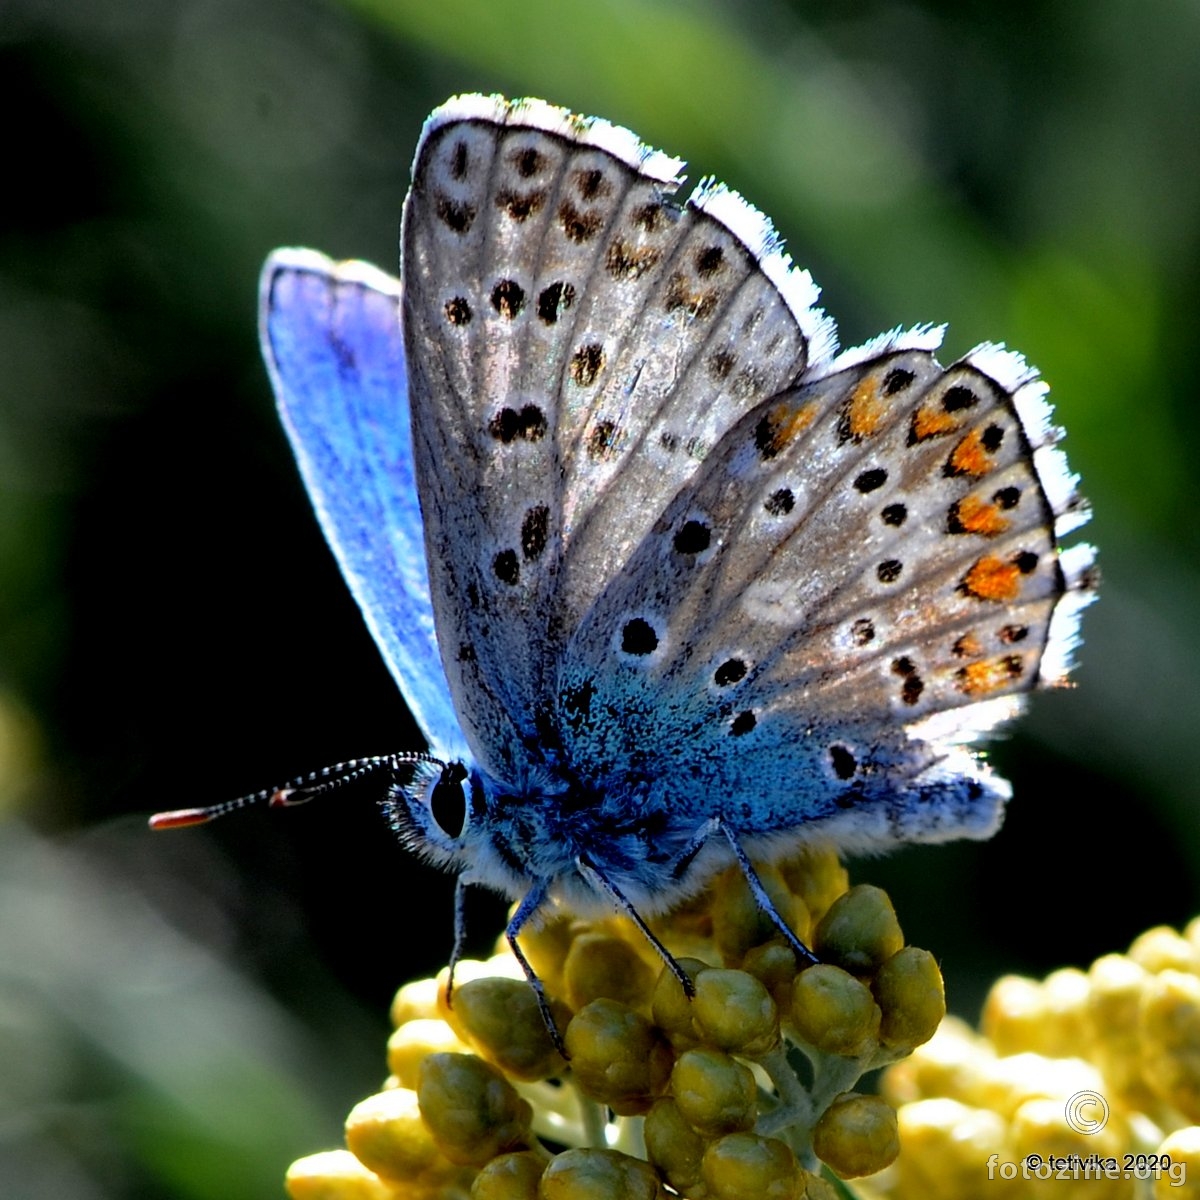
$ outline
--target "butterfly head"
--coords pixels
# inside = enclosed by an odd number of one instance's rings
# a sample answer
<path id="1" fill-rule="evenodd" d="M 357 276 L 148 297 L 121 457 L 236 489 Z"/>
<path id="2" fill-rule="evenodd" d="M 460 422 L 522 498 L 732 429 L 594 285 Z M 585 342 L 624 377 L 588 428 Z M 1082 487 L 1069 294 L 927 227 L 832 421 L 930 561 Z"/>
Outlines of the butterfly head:
<path id="1" fill-rule="evenodd" d="M 404 843 L 439 866 L 460 869 L 472 858 L 471 847 L 479 835 L 485 808 L 481 782 L 477 771 L 472 771 L 461 761 L 444 762 L 430 757 L 404 765 L 407 771 L 396 774 L 384 806 L 389 822 Z"/>

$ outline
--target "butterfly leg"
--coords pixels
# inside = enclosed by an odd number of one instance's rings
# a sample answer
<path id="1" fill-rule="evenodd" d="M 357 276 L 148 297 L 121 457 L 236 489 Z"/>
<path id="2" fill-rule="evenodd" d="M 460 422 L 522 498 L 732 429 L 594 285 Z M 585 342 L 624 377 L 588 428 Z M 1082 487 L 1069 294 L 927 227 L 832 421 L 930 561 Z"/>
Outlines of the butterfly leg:
<path id="1" fill-rule="evenodd" d="M 577 870 L 592 887 L 608 896 L 614 903 L 635 925 L 675 976 L 688 998 L 694 996 L 695 991 L 694 984 L 683 968 L 650 929 L 631 901 L 585 857 L 581 856 L 576 861 Z"/>
<path id="2" fill-rule="evenodd" d="M 470 882 L 464 874 L 459 874 L 456 879 L 454 902 L 454 937 L 448 975 L 446 1001 L 448 1007 L 453 1007 L 454 976 L 457 965 L 462 957 L 465 944 L 466 930 L 465 902 L 466 892 Z"/>
<path id="3" fill-rule="evenodd" d="M 730 846 L 737 862 L 759 906 L 781 932 L 801 962 L 806 965 L 814 965 L 819 961 L 813 952 L 799 939 L 776 909 L 753 866 L 730 826 L 723 819 L 718 819 L 719 826 Z"/>
<path id="4" fill-rule="evenodd" d="M 505 930 L 505 937 L 510 948 L 534 991 L 540 1015 L 555 1047 L 564 1059 L 569 1059 L 561 1033 L 558 1028 L 548 1002 L 543 983 L 534 971 L 517 942 L 520 932 L 546 898 L 546 885 L 539 882 L 523 897 Z"/>

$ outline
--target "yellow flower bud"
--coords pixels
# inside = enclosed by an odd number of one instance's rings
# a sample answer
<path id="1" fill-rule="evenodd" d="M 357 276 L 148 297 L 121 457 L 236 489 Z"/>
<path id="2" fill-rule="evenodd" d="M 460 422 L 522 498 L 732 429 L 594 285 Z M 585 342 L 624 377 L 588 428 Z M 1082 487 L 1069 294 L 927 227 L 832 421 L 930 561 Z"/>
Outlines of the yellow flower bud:
<path id="1" fill-rule="evenodd" d="M 1193 918 L 1183 930 L 1183 937 L 1194 947 L 1200 952 L 1200 915 Z"/>
<path id="2" fill-rule="evenodd" d="M 986 1000 L 981 1020 L 981 1029 L 1001 1055 L 1032 1052 L 1052 1057 L 1078 1056 L 1086 1052 L 1090 1042 L 1087 1012 L 1090 988 L 1088 977 L 1078 969 L 1070 968 L 1054 972 L 1041 982 L 1018 976 L 1004 976 L 995 982 Z"/>
<path id="3" fill-rule="evenodd" d="M 588 1148 L 567 1150 L 553 1158 L 542 1177 L 539 1194 L 540 1200 L 661 1200 L 661 1189 L 657 1175 L 649 1164 L 613 1150 Z"/>
<path id="4" fill-rule="evenodd" d="M 958 1200 L 991 1194 L 986 1188 L 998 1188 L 1002 1181 L 994 1176 L 988 1181 L 986 1165 L 992 1154 L 1008 1162 L 1012 1157 L 1006 1148 L 1007 1129 L 1004 1120 L 996 1113 L 968 1106 L 950 1098 L 932 1098 L 903 1105 L 896 1115 L 902 1152 L 896 1164 L 897 1195 L 925 1200 Z"/>
<path id="5" fill-rule="evenodd" d="M 670 1079 L 670 1090 L 680 1113 L 702 1136 L 709 1137 L 752 1128 L 757 1117 L 757 1085 L 750 1069 L 721 1050 L 706 1048 L 686 1050 L 675 1063 Z"/>
<path id="6" fill-rule="evenodd" d="M 647 1003 L 654 980 L 654 973 L 625 939 L 609 934 L 590 932 L 576 937 L 572 943 L 563 968 L 563 984 L 565 1000 L 576 1012 L 595 999 L 608 998 L 635 1008 L 643 1007 Z"/>
<path id="7" fill-rule="evenodd" d="M 767 1053 L 779 1043 L 778 1010 L 765 986 L 751 975 L 741 970 L 713 968 L 698 974 L 695 981 L 696 993 L 692 1003 L 693 1025 L 703 1042 L 752 1059 Z"/>
<path id="8" fill-rule="evenodd" d="M 813 1147 L 817 1156 L 842 1178 L 854 1178 L 875 1173 L 890 1165 L 898 1155 L 900 1147 L 896 1113 L 881 1097 L 848 1093 L 835 1100 L 820 1118 L 813 1130 Z"/>
<path id="9" fill-rule="evenodd" d="M 827 1053 L 856 1058 L 871 1049 L 880 1030 L 881 1014 L 868 987 L 839 967 L 821 963 L 802 971 L 794 980 L 790 1018 L 796 1032 L 802 1040 Z"/>
<path id="10" fill-rule="evenodd" d="M 536 1151 L 523 1151 L 498 1155 L 481 1168 L 471 1185 L 470 1200 L 538 1200 L 540 1180 L 547 1167 L 548 1159 Z"/>
<path id="11" fill-rule="evenodd" d="M 430 1185 L 451 1180 L 459 1174 L 456 1166 L 445 1156 L 422 1118 L 417 1093 L 405 1088 L 396 1088 L 376 1094 L 358 1103 L 348 1115 L 345 1128 L 346 1143 L 353 1155 L 370 1171 L 391 1181 L 401 1180 Z"/>
<path id="12" fill-rule="evenodd" d="M 285 1188 L 291 1200 L 392 1200 L 393 1192 L 390 1186 L 369 1170 L 349 1150 L 334 1150 L 306 1156 L 292 1163 L 288 1169 L 285 1180 Z"/>
<path id="13" fill-rule="evenodd" d="M 1030 1155 L 1037 1155 L 1042 1163 L 1051 1158 L 1087 1158 L 1092 1155 L 1105 1159 L 1115 1159 L 1120 1167 L 1124 1155 L 1131 1147 L 1127 1128 L 1118 1115 L 1112 1114 L 1107 1124 L 1087 1135 L 1071 1127 L 1062 1097 L 1029 1099 L 1013 1113 L 1009 1128 L 1009 1144 L 1016 1161 L 1026 1160 Z M 1095 1178 L 1081 1178 L 1060 1188 L 1068 1200 L 1088 1200 L 1093 1196 L 1108 1200 L 1133 1200 L 1138 1191 L 1136 1179 L 1099 1180 Z M 1070 1109 L 1075 1116 L 1095 1120 L 1092 1103 Z"/>
<path id="14" fill-rule="evenodd" d="M 1155 1104 L 1155 1099 L 1142 1077 L 1142 1050 L 1139 1031 L 1139 1015 L 1142 991 L 1150 976 L 1143 968 L 1124 955 L 1110 954 L 1095 960 L 1088 972 L 1089 988 L 1086 1011 L 1090 1050 L 1088 1057 L 1095 1062 L 1117 1097 L 1132 1108 L 1146 1111 Z"/>
<path id="15" fill-rule="evenodd" d="M 927 951 L 914 947 L 905 947 L 884 962 L 872 981 L 871 990 L 881 1012 L 880 1038 L 888 1046 L 899 1049 L 910 1049 L 928 1041 L 936 1031 L 946 1012 L 944 985 L 936 960 Z"/>
<path id="16" fill-rule="evenodd" d="M 443 1154 L 452 1161 L 460 1164 L 480 1166 L 502 1151 L 523 1148 L 528 1139 L 532 1110 L 495 1067 L 472 1055 L 440 1053 L 428 1057 L 421 1066 L 417 1092 L 421 1115 Z"/>
<path id="17" fill-rule="evenodd" d="M 1146 1083 L 1160 1099 L 1178 1110 L 1192 1123 L 1200 1123 L 1200 980 L 1197 976 L 1167 969 L 1149 979 L 1143 991 L 1139 1015 L 1143 1061 L 1142 1075 Z"/>
<path id="18" fill-rule="evenodd" d="M 532 922 L 524 927 L 517 940 L 521 949 L 537 977 L 541 979 L 549 994 L 563 996 L 562 972 L 571 944 L 579 930 L 579 924 L 568 913 L 545 920 L 535 927 Z M 507 943 L 502 936 L 500 950 L 507 953 Z"/>
<path id="19" fill-rule="evenodd" d="M 793 1153 L 785 1143 L 777 1139 L 740 1132 L 724 1136 L 709 1146 L 702 1159 L 702 1176 L 714 1200 L 799 1200 L 803 1181 Z"/>
<path id="20" fill-rule="evenodd" d="M 1051 1099 L 1059 1102 L 1061 1114 L 1065 1100 L 1078 1092 L 1105 1092 L 1105 1083 L 1097 1070 L 1089 1063 L 1079 1059 L 1055 1059 L 1028 1052 L 980 1061 L 978 1070 L 967 1080 L 961 1098 L 968 1103 L 991 1109 L 1010 1119 L 1021 1105 L 1030 1099 Z"/>
<path id="21" fill-rule="evenodd" d="M 706 1142 L 685 1118 L 676 1100 L 668 1097 L 656 1101 L 645 1118 L 643 1132 L 649 1160 L 672 1187 L 683 1194 L 688 1194 L 701 1180 L 701 1161 Z"/>
<path id="22" fill-rule="evenodd" d="M 946 1096 L 961 1099 L 968 1095 L 975 1079 L 996 1059 L 991 1046 L 959 1018 L 948 1016 L 930 1041 L 921 1046 L 909 1057 L 889 1068 L 884 1074 L 881 1081 L 883 1094 L 895 1107 L 928 1098 Z"/>
<path id="23" fill-rule="evenodd" d="M 1035 1050 L 1044 1009 L 1040 986 L 1035 980 L 1013 975 L 1001 976 L 994 982 L 986 998 L 980 1021 L 981 1032 L 992 1042 L 998 1054 L 1005 1055 Z"/>
<path id="24" fill-rule="evenodd" d="M 1046 1008 L 1046 1026 L 1041 1041 L 1041 1052 L 1056 1057 L 1084 1056 L 1089 1045 L 1089 1024 L 1087 1014 L 1090 986 L 1088 977 L 1081 969 L 1065 968 L 1050 973 L 1043 981 L 1043 995 Z"/>
<path id="25" fill-rule="evenodd" d="M 820 960 L 841 967 L 852 974 L 863 975 L 872 974 L 880 965 L 903 947 L 904 939 L 890 899 L 882 889 L 869 885 L 856 885 L 836 900 L 819 923 L 814 933 L 815 950 Z"/>
<path id="26" fill-rule="evenodd" d="M 820 921 L 836 899 L 849 889 L 848 873 L 831 845 L 809 844 L 780 864 L 780 870 L 788 886 L 803 902 L 814 924 Z"/>
<path id="27" fill-rule="evenodd" d="M 396 993 L 391 1006 L 390 1015 L 392 1025 L 397 1028 L 412 1020 L 435 1018 L 439 1017 L 438 1004 L 438 981 L 434 979 L 421 979 L 403 985 Z"/>
<path id="28" fill-rule="evenodd" d="M 1149 972 L 1154 974 L 1169 969 L 1200 975 L 1200 948 L 1168 926 L 1158 926 L 1144 932 L 1135 939 L 1128 951 L 1128 957 Z"/>
<path id="29" fill-rule="evenodd" d="M 1161 1168 L 1153 1184 L 1153 1200 L 1165 1200 L 1166 1196 L 1177 1200 L 1200 1200 L 1200 1126 L 1191 1125 L 1170 1133 L 1158 1148 L 1157 1155 L 1170 1157 L 1170 1164 Z"/>
<path id="30" fill-rule="evenodd" d="M 648 1021 L 634 1010 L 611 999 L 598 999 L 585 1006 L 568 1024 L 564 1038 L 575 1078 L 584 1093 L 622 1115 L 644 1114 L 665 1087 L 672 1065 L 671 1049 Z"/>
<path id="31" fill-rule="evenodd" d="M 418 1018 L 407 1021 L 392 1033 L 387 1042 L 387 1066 L 395 1078 L 396 1086 L 412 1089 L 416 1087 L 420 1063 L 428 1054 L 443 1052 L 462 1053 L 468 1049 L 451 1027 L 441 1019 Z"/>
<path id="32" fill-rule="evenodd" d="M 480 1056 L 514 1079 L 525 1081 L 540 1080 L 561 1072 L 565 1065 L 549 1034 L 537 1002 L 536 994 L 527 981 L 491 977 L 465 983 L 454 995 L 455 1017 L 464 1039 Z M 570 1014 L 559 1004 L 554 1014 L 564 1027 Z"/>

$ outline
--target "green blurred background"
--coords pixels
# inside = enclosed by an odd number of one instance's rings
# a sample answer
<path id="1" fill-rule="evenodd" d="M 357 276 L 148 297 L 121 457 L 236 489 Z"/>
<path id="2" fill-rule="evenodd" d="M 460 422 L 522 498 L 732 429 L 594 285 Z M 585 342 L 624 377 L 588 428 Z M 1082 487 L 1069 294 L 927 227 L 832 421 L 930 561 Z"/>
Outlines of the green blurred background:
<path id="1" fill-rule="evenodd" d="M 224 799 L 349 756 L 420 746 L 416 733 L 322 542 L 277 424 L 255 341 L 256 273 L 271 247 L 297 243 L 392 268 L 408 167 L 424 114 L 458 90 L 531 94 L 612 119 L 730 183 L 770 214 L 819 282 L 847 346 L 895 324 L 948 320 L 947 359 L 986 339 L 1021 348 L 1051 381 L 1071 460 L 1093 502 L 1105 584 L 1088 618 L 1077 689 L 1046 695 L 992 754 L 1017 790 L 1004 831 L 988 845 L 905 851 L 852 872 L 890 888 L 909 938 L 942 958 L 953 1008 L 972 1019 L 990 977 L 1091 961 L 1154 922 L 1181 923 L 1200 910 L 1200 840 L 1193 780 L 1200 740 L 1200 536 L 1193 496 L 1200 427 L 1194 370 L 1200 278 L 1200 7 L 1192 0 L 1014 0 L 1010 2 L 567 0 L 321 3 L 317 0 L 10 0 L 0 8 L 0 80 L 8 175 L 0 208 L 0 1195 L 38 1198 L 271 1197 L 291 1156 L 338 1144 L 343 1112 L 382 1080 L 387 997 L 404 976 L 435 970 L 450 948 L 450 884 L 394 845 L 366 787 L 291 814 L 260 813 L 171 837 L 145 831 L 148 811 Z M 477 951 L 499 930 L 503 906 L 481 899 L 472 909 Z"/>

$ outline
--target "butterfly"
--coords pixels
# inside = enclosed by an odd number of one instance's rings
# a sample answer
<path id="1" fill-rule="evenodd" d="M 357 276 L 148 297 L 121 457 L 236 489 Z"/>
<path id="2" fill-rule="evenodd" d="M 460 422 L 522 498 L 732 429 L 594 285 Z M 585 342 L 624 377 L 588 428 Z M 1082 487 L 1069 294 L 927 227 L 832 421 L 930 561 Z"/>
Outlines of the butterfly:
<path id="1" fill-rule="evenodd" d="M 277 250 L 261 276 L 261 339 L 278 406 L 317 515 L 367 623 L 428 743 L 429 751 L 353 761 L 226 805 L 159 815 L 158 825 L 192 824 L 256 799 L 293 804 L 363 773 L 390 771 L 392 824 L 417 851 L 457 872 L 460 886 L 487 884 L 519 902 L 507 928 L 511 946 L 525 923 L 552 902 L 583 912 L 616 906 L 639 922 L 676 905 L 727 865 L 739 864 L 766 911 L 774 913 L 751 864 L 816 838 L 850 852 L 992 835 L 1011 792 L 970 746 L 1019 710 L 1025 692 L 1065 680 L 1095 581 L 1092 548 L 1058 544 L 1089 515 L 1057 442 L 1043 383 L 1019 354 L 985 343 L 946 368 L 935 359 L 943 328 L 897 329 L 841 354 L 809 273 L 793 266 L 770 222 L 733 191 L 707 178 L 681 203 L 682 162 L 645 146 L 628 130 L 537 101 L 464 94 L 434 111 L 420 136 L 402 222 L 402 283 L 361 262 L 336 263 L 311 250 Z"/>

